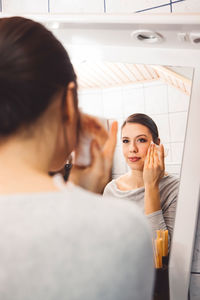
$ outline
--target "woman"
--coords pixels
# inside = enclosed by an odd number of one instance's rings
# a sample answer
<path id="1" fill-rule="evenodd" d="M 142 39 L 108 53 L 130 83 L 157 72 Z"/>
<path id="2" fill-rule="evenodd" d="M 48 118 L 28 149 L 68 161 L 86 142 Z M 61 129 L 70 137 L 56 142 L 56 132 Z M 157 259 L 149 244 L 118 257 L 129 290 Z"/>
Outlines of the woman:
<path id="1" fill-rule="evenodd" d="M 172 235 L 174 223 L 177 197 L 178 193 L 179 180 L 174 176 L 165 174 L 164 165 L 164 149 L 162 144 L 161 146 L 157 127 L 154 121 L 147 115 L 138 113 L 129 116 L 122 125 L 121 137 L 122 141 L 123 155 L 130 169 L 128 173 L 121 176 L 115 180 L 112 180 L 106 187 L 104 191 L 104 196 L 113 196 L 122 199 L 127 199 L 135 202 L 147 216 L 154 232 L 160 229 L 164 230 L 168 229 L 170 237 Z"/>
<path id="2" fill-rule="evenodd" d="M 5 300 L 60 299 L 78 300 L 83 299 L 93 300 L 108 299 L 151 299 L 153 279 L 153 268 L 151 244 L 148 228 L 143 217 L 130 206 L 116 201 L 104 201 L 102 197 L 81 188 L 82 187 L 94 192 L 100 192 L 109 176 L 116 139 L 116 124 L 112 126 L 111 134 L 102 151 L 96 141 L 92 141 L 91 150 L 92 161 L 88 168 L 74 167 L 71 173 L 71 178 L 79 187 L 71 183 L 65 184 L 61 177 L 50 177 L 47 172 L 61 169 L 70 153 L 75 150 L 79 141 L 80 115 L 77 103 L 77 89 L 76 76 L 67 53 L 58 40 L 42 25 L 33 21 L 18 17 L 0 19 L 0 183 L 0 298 Z M 140 289 L 140 284 L 145 281 L 145 288 Z M 126 237 L 122 245 L 121 236 Z"/>

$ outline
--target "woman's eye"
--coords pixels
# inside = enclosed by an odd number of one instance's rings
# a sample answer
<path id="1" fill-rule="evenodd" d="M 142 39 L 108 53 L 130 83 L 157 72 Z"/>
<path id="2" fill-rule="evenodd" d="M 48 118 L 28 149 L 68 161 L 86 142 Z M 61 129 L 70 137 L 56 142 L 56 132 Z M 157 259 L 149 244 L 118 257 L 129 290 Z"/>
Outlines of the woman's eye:
<path id="1" fill-rule="evenodd" d="M 130 141 L 126 139 L 123 139 L 122 142 L 124 143 L 128 143 Z"/>
<path id="2" fill-rule="evenodd" d="M 147 140 L 143 138 L 138 139 L 138 141 L 142 143 L 148 142 L 147 141 Z"/>

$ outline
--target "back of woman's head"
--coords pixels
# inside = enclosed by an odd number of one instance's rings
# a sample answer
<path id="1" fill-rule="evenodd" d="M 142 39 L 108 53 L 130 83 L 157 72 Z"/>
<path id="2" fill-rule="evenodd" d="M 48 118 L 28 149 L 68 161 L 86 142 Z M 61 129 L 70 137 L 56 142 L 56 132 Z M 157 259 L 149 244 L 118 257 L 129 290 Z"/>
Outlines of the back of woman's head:
<path id="1" fill-rule="evenodd" d="M 53 34 L 42 25 L 31 20 L 19 17 L 13 17 L 9 18 L 4 18 L 0 19 L 0 136 L 6 136 L 15 132 L 20 128 L 31 124 L 44 112 L 51 102 L 54 95 L 62 88 L 66 87 L 69 82 L 76 81 L 76 77 L 68 55 L 66 51 L 59 41 L 55 38 Z"/>
<path id="2" fill-rule="evenodd" d="M 157 125 L 155 123 L 152 118 L 151 119 L 148 115 L 140 113 L 136 113 L 131 115 L 123 122 L 121 129 L 128 123 L 135 123 L 140 124 L 147 127 L 149 130 L 152 136 L 153 140 L 154 143 L 159 144 L 160 141 L 159 136 Z"/>

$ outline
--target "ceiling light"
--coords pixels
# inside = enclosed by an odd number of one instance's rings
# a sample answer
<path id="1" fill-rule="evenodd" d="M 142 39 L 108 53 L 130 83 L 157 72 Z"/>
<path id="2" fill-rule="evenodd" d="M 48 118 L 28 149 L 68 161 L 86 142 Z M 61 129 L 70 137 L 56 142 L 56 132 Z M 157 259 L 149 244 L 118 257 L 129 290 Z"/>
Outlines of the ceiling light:
<path id="1" fill-rule="evenodd" d="M 200 44 L 200 32 L 192 32 L 189 34 L 190 40 L 193 44 Z"/>
<path id="2" fill-rule="evenodd" d="M 159 43 L 163 41 L 164 39 L 162 35 L 156 32 L 149 30 L 137 30 L 131 33 L 131 37 L 137 40 L 138 41 L 152 44 L 153 43 Z"/>

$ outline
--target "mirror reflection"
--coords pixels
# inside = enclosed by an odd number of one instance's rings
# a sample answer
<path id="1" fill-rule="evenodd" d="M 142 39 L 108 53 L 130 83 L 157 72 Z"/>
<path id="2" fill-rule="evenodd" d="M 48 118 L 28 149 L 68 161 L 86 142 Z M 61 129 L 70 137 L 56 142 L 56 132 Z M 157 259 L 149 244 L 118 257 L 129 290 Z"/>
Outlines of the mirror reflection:
<path id="1" fill-rule="evenodd" d="M 97 63 L 84 61 L 80 63 L 74 63 L 78 77 L 79 89 L 79 105 L 83 112 L 105 118 L 109 125 L 113 120 L 117 120 L 119 125 L 117 146 L 115 152 L 112 174 L 112 181 L 105 187 L 104 194 L 137 202 L 143 212 L 148 215 L 153 231 L 160 230 L 169 230 L 169 246 L 173 230 L 178 191 L 185 132 L 187 119 L 193 70 L 190 68 L 163 66 L 105 62 Z M 153 173 L 149 174 L 152 183 L 159 184 L 159 188 L 149 192 L 144 188 L 149 181 L 144 179 L 146 173 L 144 167 L 149 147 L 152 142 L 156 145 L 154 150 L 150 150 L 149 157 L 155 152 L 159 161 L 160 155 L 160 166 L 155 179 Z M 154 164 L 158 163 L 154 156 Z M 154 203 L 149 199 L 153 197 Z M 162 143 L 164 150 L 160 148 Z M 157 216 L 152 216 L 158 212 Z M 162 151 L 164 151 L 162 160 Z"/>
<path id="2" fill-rule="evenodd" d="M 105 62 L 97 63 L 85 61 L 74 65 L 78 76 L 79 88 L 79 105 L 83 112 L 105 118 L 109 125 L 113 120 L 117 120 L 119 124 L 118 139 L 115 154 L 111 180 L 104 189 L 104 195 L 135 202 L 147 216 L 153 232 L 154 240 L 153 244 L 154 248 L 155 267 L 158 271 L 168 265 L 168 252 L 170 248 L 174 225 L 183 150 L 192 79 L 193 72 L 192 68 L 150 65 Z M 156 283 L 154 295 L 159 295 L 159 299 L 168 299 L 169 288 L 166 274 L 164 273 L 165 280 L 160 281 L 159 276 L 162 275 L 157 272 L 158 277 Z"/>

